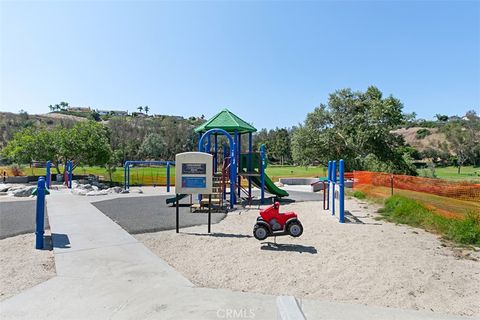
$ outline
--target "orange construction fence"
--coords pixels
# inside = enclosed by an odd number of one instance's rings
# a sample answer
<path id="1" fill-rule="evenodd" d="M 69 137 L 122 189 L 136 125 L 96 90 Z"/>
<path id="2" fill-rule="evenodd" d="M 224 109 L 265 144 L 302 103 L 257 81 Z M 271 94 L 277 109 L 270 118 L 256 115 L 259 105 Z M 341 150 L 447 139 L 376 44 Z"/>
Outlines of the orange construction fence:
<path id="1" fill-rule="evenodd" d="M 400 189 L 426 193 L 446 197 L 462 200 L 480 202 L 480 184 L 477 184 L 465 182 L 456 182 L 445 180 L 420 177 L 403 175 L 397 175 L 381 172 L 355 171 L 353 173 L 354 188 L 364 185 L 381 186 L 396 189 Z"/>

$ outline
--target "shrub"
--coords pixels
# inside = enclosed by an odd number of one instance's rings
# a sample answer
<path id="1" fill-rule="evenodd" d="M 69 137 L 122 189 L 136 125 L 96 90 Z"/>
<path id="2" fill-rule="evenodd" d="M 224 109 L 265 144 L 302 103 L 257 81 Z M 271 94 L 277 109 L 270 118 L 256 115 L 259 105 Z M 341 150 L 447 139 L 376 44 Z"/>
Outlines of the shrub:
<path id="1" fill-rule="evenodd" d="M 429 130 L 425 128 L 420 128 L 422 129 L 417 130 L 416 135 L 415 134 L 416 138 L 416 139 L 420 140 L 431 134 L 430 130 Z"/>
<path id="2" fill-rule="evenodd" d="M 11 171 L 13 176 L 21 176 L 22 174 L 22 172 L 20 166 L 16 164 L 14 164 L 10 166 L 10 171 Z"/>
<path id="3" fill-rule="evenodd" d="M 441 234 L 445 238 L 463 244 L 468 244 L 480 246 L 480 213 L 476 212 L 468 212 L 464 220 L 449 219 L 436 214 L 416 201 L 401 196 L 395 195 L 386 200 L 383 208 L 379 210 L 383 218 L 388 221 L 422 228 L 432 232 Z"/>
<path id="4" fill-rule="evenodd" d="M 352 196 L 358 199 L 364 199 L 366 198 L 366 194 L 362 191 L 359 190 L 355 190 L 352 194 Z"/>
<path id="5" fill-rule="evenodd" d="M 471 211 L 467 213 L 465 220 L 454 221 L 448 231 L 448 237 L 457 242 L 464 244 L 475 244 L 480 245 L 480 213 Z"/>
<path id="6" fill-rule="evenodd" d="M 419 171 L 421 177 L 432 178 L 437 178 L 436 171 L 435 172 L 435 167 L 433 164 L 429 164 L 428 167 Z"/>

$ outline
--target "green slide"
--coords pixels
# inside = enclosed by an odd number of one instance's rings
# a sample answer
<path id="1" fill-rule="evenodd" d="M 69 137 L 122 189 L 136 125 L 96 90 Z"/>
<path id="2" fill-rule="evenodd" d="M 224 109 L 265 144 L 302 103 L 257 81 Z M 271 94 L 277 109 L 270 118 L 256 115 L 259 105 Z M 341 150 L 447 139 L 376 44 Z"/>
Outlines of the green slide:
<path id="1" fill-rule="evenodd" d="M 265 173 L 265 191 L 266 191 L 271 194 L 275 195 L 279 197 L 284 197 L 289 196 L 289 193 L 284 190 L 277 187 L 269 177 Z M 259 176 L 252 176 L 251 179 L 253 184 L 259 188 L 261 188 L 261 177 Z"/>
<path id="2" fill-rule="evenodd" d="M 166 204 L 175 204 L 176 202 L 176 196 L 171 197 L 166 199 Z M 180 200 L 188 196 L 187 194 L 179 194 L 179 200 Z"/>

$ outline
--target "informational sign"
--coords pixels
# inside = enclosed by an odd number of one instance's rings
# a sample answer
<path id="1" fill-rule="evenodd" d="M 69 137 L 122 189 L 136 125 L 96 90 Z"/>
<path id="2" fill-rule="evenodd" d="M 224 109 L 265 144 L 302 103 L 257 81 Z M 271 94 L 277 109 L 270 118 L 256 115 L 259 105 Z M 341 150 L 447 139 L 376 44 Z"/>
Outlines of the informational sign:
<path id="1" fill-rule="evenodd" d="M 182 188 L 206 188 L 206 178 L 204 177 L 182 177 Z"/>
<path id="2" fill-rule="evenodd" d="M 193 175 L 205 175 L 206 173 L 206 164 L 204 163 L 183 163 L 182 166 L 182 174 Z"/>
<path id="3" fill-rule="evenodd" d="M 213 166 L 213 157 L 211 154 L 200 152 L 184 152 L 176 155 L 175 164 L 176 175 L 175 179 L 176 191 L 177 194 L 212 194 Z"/>

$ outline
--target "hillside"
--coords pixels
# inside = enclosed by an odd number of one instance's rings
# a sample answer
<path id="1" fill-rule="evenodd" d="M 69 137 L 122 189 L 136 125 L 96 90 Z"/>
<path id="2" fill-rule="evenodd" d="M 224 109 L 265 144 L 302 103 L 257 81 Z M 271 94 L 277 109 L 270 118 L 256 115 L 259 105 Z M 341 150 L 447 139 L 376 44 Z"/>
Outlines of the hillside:
<path id="1" fill-rule="evenodd" d="M 392 131 L 394 133 L 400 135 L 405 139 L 406 143 L 413 147 L 419 151 L 424 151 L 428 149 L 440 150 L 440 145 L 447 143 L 446 135 L 438 130 L 438 128 L 431 128 L 413 127 L 408 128 L 402 128 Z M 429 134 L 422 137 L 418 134 L 419 130 L 428 130 Z"/>
<path id="2" fill-rule="evenodd" d="M 2 148 L 13 136 L 17 131 L 27 127 L 54 127 L 59 126 L 66 127 L 70 127 L 75 123 L 79 121 L 83 121 L 87 120 L 84 118 L 56 113 L 52 113 L 41 115 L 31 115 L 24 113 L 17 114 L 8 112 L 0 112 L 0 148 Z"/>
<path id="3" fill-rule="evenodd" d="M 149 157 L 149 153 L 155 152 L 153 157 L 171 159 L 178 153 L 187 150 L 193 150 L 195 146 L 195 140 L 197 136 L 194 132 L 194 128 L 200 125 L 205 120 L 193 116 L 186 119 L 180 116 L 161 115 L 147 116 L 110 116 L 104 121 L 97 122 L 106 128 L 105 133 L 108 137 L 111 149 L 116 151 L 114 160 L 121 164 L 126 159 L 142 159 Z M 0 141 L 0 151 L 4 148 L 16 133 L 26 128 L 37 130 L 46 129 L 50 131 L 59 127 L 69 129 L 79 122 L 92 121 L 84 117 L 79 117 L 69 114 L 64 114 L 56 112 L 42 115 L 29 115 L 25 113 L 16 114 L 3 112 L 0 116 L 0 126 L 1 130 Z"/>

